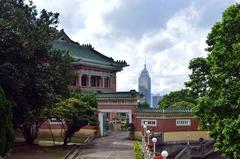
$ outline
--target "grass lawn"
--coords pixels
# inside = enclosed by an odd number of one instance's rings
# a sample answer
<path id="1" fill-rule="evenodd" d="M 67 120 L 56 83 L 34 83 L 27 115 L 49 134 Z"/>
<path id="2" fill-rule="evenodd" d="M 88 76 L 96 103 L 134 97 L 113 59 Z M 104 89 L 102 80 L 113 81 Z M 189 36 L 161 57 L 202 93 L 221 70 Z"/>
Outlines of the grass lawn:
<path id="1" fill-rule="evenodd" d="M 38 135 L 38 138 L 36 139 L 37 143 L 39 141 L 50 141 L 48 142 L 53 143 L 53 141 L 52 137 L 50 133 L 42 132 L 41 131 Z M 84 143 L 84 141 L 89 137 L 85 135 L 79 135 L 77 136 L 73 136 L 71 140 L 71 142 L 76 143 Z M 61 137 L 59 133 L 53 133 L 55 141 L 56 142 L 63 142 L 63 138 Z M 22 134 L 18 132 L 16 132 L 16 138 L 23 138 Z"/>
<path id="2" fill-rule="evenodd" d="M 82 136 L 80 137 L 73 137 L 71 138 L 71 142 L 76 143 L 84 143 L 84 142 L 87 138 L 87 136 Z M 40 141 L 51 141 L 52 142 L 53 141 L 52 137 L 38 137 L 37 140 Z M 61 137 L 54 137 L 55 141 L 58 142 L 63 142 L 63 138 Z"/>
<path id="3" fill-rule="evenodd" d="M 6 158 L 9 159 L 57 159 L 61 159 L 74 147 L 70 145 L 69 145 L 65 147 L 62 146 L 63 142 L 63 138 L 60 135 L 60 133 L 53 133 L 56 142 L 59 142 L 54 144 L 56 145 L 54 146 L 51 134 L 48 132 L 40 132 L 37 139 L 36 140 L 36 145 L 28 145 L 24 143 L 17 143 L 13 146 L 10 157 Z M 79 134 L 76 136 L 72 137 L 72 141 L 70 142 L 77 143 L 84 143 L 88 136 Z M 16 138 L 23 138 L 22 134 L 20 132 L 16 132 Z"/>
<path id="4" fill-rule="evenodd" d="M 74 146 L 69 146 L 65 147 L 61 146 L 45 146 L 33 145 L 19 144 L 15 144 L 12 149 L 12 151 L 10 157 L 7 159 L 33 159 L 31 158 L 38 159 L 62 159 L 73 147 Z"/>

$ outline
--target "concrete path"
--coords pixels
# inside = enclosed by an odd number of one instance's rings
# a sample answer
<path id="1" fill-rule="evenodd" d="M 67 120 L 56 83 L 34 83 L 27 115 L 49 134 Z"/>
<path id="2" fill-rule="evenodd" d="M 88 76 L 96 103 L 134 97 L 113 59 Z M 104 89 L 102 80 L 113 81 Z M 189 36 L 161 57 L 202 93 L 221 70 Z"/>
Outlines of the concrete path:
<path id="1" fill-rule="evenodd" d="M 78 150 L 79 156 L 78 155 L 77 159 L 134 159 L 134 154 L 133 150 L 132 141 L 127 139 L 128 135 L 128 132 L 120 132 L 118 133 L 114 133 L 110 136 L 99 138 L 94 140 L 92 145 L 88 146 L 89 147 L 83 148 Z"/>

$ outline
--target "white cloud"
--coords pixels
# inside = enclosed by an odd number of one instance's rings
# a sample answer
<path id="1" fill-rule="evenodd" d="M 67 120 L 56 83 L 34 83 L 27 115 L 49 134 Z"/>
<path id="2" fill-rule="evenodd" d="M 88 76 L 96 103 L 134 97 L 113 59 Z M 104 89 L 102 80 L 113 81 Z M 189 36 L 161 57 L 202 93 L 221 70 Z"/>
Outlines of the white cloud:
<path id="1" fill-rule="evenodd" d="M 122 0 L 74 0 L 72 1 L 58 0 L 57 4 L 55 0 L 33 0 L 39 8 L 45 8 L 53 11 L 60 12 L 60 27 L 65 29 L 66 31 L 72 39 L 81 43 L 91 43 L 94 47 L 97 50 L 108 56 L 121 60 L 126 60 L 130 65 L 121 72 L 117 74 L 117 90 L 123 90 L 138 89 L 137 82 L 139 74 L 143 67 L 145 57 L 146 57 L 147 65 L 152 81 L 152 92 L 163 94 L 171 91 L 180 89 L 184 87 L 184 81 L 187 80 L 189 71 L 188 66 L 189 61 L 194 57 L 201 56 L 206 56 L 207 53 L 204 50 L 206 46 L 205 42 L 207 34 L 211 29 L 208 27 L 202 27 L 198 26 L 198 22 L 204 10 L 194 4 L 190 4 L 175 14 L 166 22 L 165 27 L 163 27 L 145 32 L 136 37 L 128 36 L 125 30 L 121 30 L 121 28 L 116 28 L 109 23 L 106 22 L 105 15 L 114 14 L 114 11 L 122 5 L 126 5 L 122 8 L 127 7 L 127 3 Z"/>
<path id="2" fill-rule="evenodd" d="M 189 60 L 197 56 L 205 56 L 204 48 L 206 47 L 204 40 L 207 34 L 208 29 L 201 29 L 197 28 L 196 24 L 198 19 L 198 14 L 193 6 L 189 6 L 191 7 L 184 9 L 168 20 L 166 27 L 153 32 L 147 33 L 143 35 L 141 39 L 134 44 L 136 51 L 135 50 L 125 53 L 128 54 L 128 59 L 135 59 L 132 64 L 130 60 L 130 66 L 125 72 L 119 73 L 120 77 L 118 81 L 119 89 L 128 89 L 130 85 L 123 85 L 121 81 L 123 81 L 123 77 L 128 78 L 132 81 L 132 85 L 137 89 L 137 80 L 139 73 L 143 67 L 144 57 L 146 56 L 147 60 L 147 64 L 150 75 L 152 79 L 152 89 L 153 93 L 165 93 L 174 90 L 180 89 L 184 87 L 184 81 L 186 81 L 188 77 L 189 72 L 188 67 Z M 127 74 L 127 70 L 133 71 L 129 74 Z M 162 47 L 165 45 L 169 46 L 166 48 Z M 160 49 L 155 47 L 160 46 Z"/>

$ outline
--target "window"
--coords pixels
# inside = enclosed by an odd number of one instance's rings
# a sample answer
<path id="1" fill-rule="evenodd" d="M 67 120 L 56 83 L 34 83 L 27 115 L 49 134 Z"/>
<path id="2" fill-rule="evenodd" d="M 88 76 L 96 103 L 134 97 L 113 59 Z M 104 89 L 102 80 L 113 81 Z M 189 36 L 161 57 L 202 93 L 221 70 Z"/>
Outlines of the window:
<path id="1" fill-rule="evenodd" d="M 83 86 L 87 86 L 88 82 L 88 78 L 87 75 L 82 75 L 81 80 L 81 85 Z"/>
<path id="2" fill-rule="evenodd" d="M 176 126 L 191 126 L 191 120 L 189 119 L 176 119 Z"/>
<path id="3" fill-rule="evenodd" d="M 142 127 L 144 123 L 146 125 L 149 126 L 157 126 L 157 120 L 153 120 L 143 119 L 142 121 L 141 119 L 141 123 Z"/>
<path id="4" fill-rule="evenodd" d="M 104 79 L 104 88 L 109 88 L 110 84 L 110 82 L 109 77 L 105 78 Z"/>
<path id="5" fill-rule="evenodd" d="M 49 124 L 65 124 L 65 123 L 64 119 L 50 118 L 52 119 L 48 119 Z"/>
<path id="6" fill-rule="evenodd" d="M 96 77 L 95 76 L 91 76 L 91 85 L 92 87 L 96 87 Z"/>
<path id="7" fill-rule="evenodd" d="M 101 77 L 100 76 L 96 76 L 96 86 L 99 87 L 100 87 L 101 79 Z"/>
<path id="8" fill-rule="evenodd" d="M 94 87 L 100 87 L 100 85 L 101 77 L 99 76 L 91 76 L 91 86 Z"/>

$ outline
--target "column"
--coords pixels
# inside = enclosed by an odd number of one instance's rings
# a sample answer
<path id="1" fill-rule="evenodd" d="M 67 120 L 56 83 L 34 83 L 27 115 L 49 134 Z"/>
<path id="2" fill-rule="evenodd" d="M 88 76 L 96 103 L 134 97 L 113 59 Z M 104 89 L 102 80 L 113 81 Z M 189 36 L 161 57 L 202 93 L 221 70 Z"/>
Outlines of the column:
<path id="1" fill-rule="evenodd" d="M 91 75 L 88 75 L 88 87 L 91 87 Z"/>
<path id="2" fill-rule="evenodd" d="M 105 88 L 104 84 L 105 78 L 106 77 L 102 76 L 102 88 Z"/>
<path id="3" fill-rule="evenodd" d="M 100 131 L 100 135 L 103 136 L 103 113 L 101 112 L 98 113 L 99 127 Z"/>
<path id="4" fill-rule="evenodd" d="M 132 111 L 130 110 L 128 114 L 129 114 L 129 123 L 132 123 Z"/>

